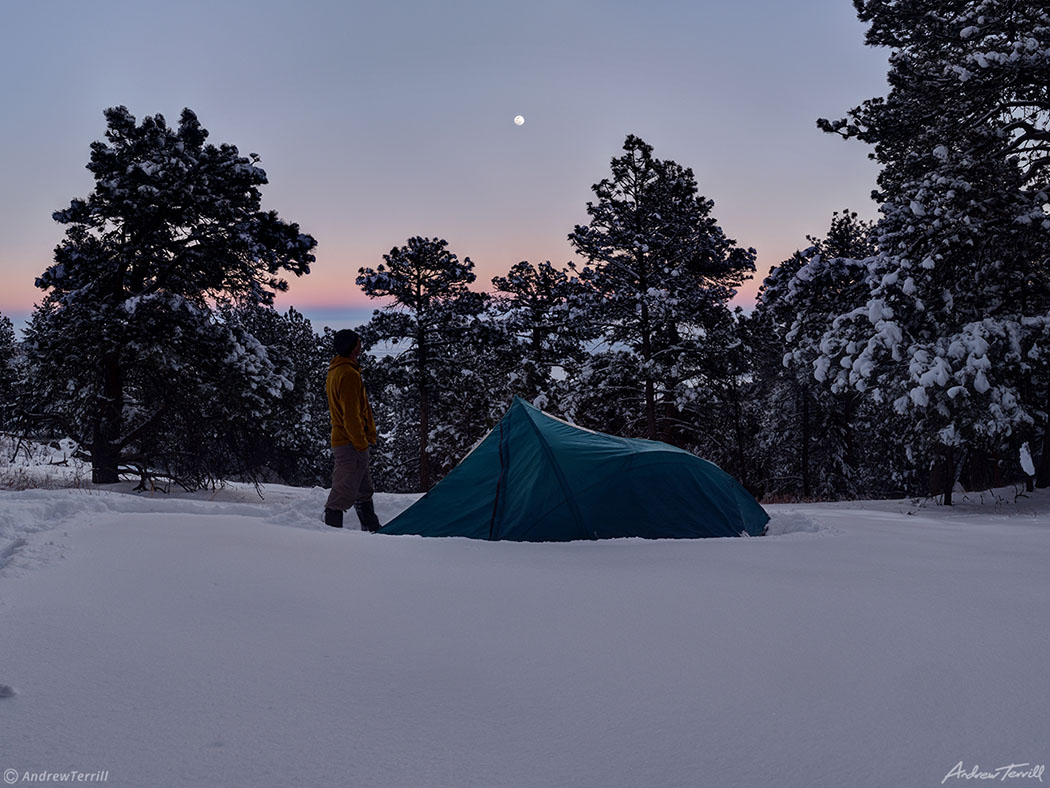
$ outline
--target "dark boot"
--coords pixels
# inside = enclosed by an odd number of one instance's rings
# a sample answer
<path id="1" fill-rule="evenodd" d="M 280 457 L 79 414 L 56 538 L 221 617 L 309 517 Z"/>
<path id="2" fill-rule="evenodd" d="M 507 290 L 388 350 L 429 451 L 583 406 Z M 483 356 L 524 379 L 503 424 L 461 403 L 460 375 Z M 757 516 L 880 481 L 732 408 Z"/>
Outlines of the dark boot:
<path id="1" fill-rule="evenodd" d="M 372 500 L 355 503 L 355 510 L 361 523 L 361 529 L 365 531 L 374 532 L 378 531 L 381 526 L 374 510 L 374 505 Z"/>
<path id="2" fill-rule="evenodd" d="M 338 528 L 343 528 L 343 510 L 331 509 L 326 508 L 324 512 L 324 521 L 327 525 Z"/>

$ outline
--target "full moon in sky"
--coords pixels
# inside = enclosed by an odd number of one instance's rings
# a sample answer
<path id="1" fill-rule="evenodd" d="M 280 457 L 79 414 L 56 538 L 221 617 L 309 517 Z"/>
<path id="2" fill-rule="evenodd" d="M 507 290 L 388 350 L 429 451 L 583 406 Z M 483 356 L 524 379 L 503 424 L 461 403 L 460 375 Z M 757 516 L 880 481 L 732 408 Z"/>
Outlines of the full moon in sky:
<path id="1" fill-rule="evenodd" d="M 513 121 L 515 125 L 520 126 L 524 125 L 525 121 L 525 117 L 519 114 L 514 117 Z"/>

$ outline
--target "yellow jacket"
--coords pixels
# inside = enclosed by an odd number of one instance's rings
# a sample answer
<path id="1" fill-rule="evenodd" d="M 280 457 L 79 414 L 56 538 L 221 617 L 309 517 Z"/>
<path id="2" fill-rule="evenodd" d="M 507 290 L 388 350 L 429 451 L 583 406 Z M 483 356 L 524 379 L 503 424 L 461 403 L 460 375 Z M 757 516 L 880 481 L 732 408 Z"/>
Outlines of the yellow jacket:
<path id="1" fill-rule="evenodd" d="M 336 356 L 331 359 L 326 380 L 326 388 L 331 420 L 331 443 L 333 447 L 351 444 L 359 451 L 363 451 L 376 442 L 376 430 L 372 413 L 363 384 L 359 365 L 348 357 Z"/>

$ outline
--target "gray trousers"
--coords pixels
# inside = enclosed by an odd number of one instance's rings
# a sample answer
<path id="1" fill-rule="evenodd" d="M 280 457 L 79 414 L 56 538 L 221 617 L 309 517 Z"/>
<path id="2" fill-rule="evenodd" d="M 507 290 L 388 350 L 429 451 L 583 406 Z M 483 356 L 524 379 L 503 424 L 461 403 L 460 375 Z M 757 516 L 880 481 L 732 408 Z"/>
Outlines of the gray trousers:
<path id="1" fill-rule="evenodd" d="M 324 508 L 345 511 L 353 507 L 355 503 L 371 500 L 374 490 L 368 467 L 369 451 L 357 451 L 353 445 L 332 447 L 334 466 L 331 491 Z"/>

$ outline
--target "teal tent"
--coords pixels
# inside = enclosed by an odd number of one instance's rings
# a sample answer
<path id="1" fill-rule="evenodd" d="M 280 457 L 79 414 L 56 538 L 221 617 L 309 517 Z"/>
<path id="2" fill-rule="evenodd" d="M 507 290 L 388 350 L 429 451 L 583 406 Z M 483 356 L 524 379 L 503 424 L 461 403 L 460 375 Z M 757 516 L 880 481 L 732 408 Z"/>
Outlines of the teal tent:
<path id="1" fill-rule="evenodd" d="M 479 539 L 522 541 L 567 541 L 625 537 L 668 538 L 719 537 L 762 534 L 769 516 L 738 482 L 715 465 L 678 448 L 660 442 L 620 438 L 579 428 L 546 414 L 516 397 L 498 424 L 460 464 L 422 498 L 379 531 L 385 534 L 414 534 L 426 536 L 461 536 Z"/>

